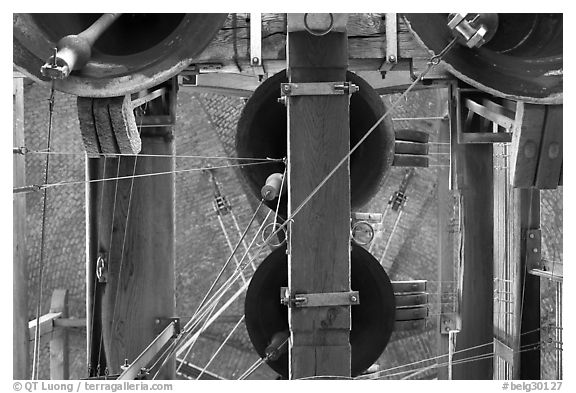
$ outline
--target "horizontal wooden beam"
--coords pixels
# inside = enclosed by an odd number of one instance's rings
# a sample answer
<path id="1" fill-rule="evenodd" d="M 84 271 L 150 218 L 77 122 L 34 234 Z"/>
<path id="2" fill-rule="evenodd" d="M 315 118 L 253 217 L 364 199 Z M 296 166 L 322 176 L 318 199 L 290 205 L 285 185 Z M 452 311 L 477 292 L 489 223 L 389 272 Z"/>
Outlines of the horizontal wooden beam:
<path id="1" fill-rule="evenodd" d="M 228 72 L 254 75 L 255 71 L 250 59 L 250 27 L 249 14 L 245 13 L 229 14 L 224 25 L 208 47 L 204 50 L 188 69 L 189 72 Z M 385 61 L 387 53 L 386 42 L 386 26 L 384 13 L 351 13 L 347 22 L 349 69 L 353 71 L 379 71 Z M 262 18 L 262 40 L 261 45 L 262 65 L 266 73 L 273 74 L 286 68 L 286 14 L 278 13 L 263 13 Z M 412 59 L 412 69 L 415 74 L 419 74 L 426 68 L 430 53 L 417 42 L 409 31 L 403 18 L 399 15 L 397 29 L 398 59 Z M 441 63 L 428 74 L 429 79 L 450 77 Z"/>
<path id="2" fill-rule="evenodd" d="M 38 320 L 36 319 L 30 320 L 28 325 L 29 327 L 29 331 L 30 341 L 33 341 L 35 338 L 36 326 L 38 326 L 40 331 L 40 337 L 50 334 L 54 331 L 54 321 L 62 317 L 62 312 L 55 312 L 42 315 Z"/>

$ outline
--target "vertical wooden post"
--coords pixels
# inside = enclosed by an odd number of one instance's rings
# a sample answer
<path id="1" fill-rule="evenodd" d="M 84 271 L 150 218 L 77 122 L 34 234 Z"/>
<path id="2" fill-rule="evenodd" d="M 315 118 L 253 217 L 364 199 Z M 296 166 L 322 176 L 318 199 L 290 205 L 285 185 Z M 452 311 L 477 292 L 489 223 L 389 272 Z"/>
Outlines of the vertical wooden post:
<path id="1" fill-rule="evenodd" d="M 69 379 L 69 336 L 68 329 L 64 327 L 56 327 L 53 332 L 50 342 L 50 380 L 65 380 Z M 64 289 L 55 289 L 52 295 L 50 310 L 50 313 L 55 313 L 60 312 L 62 313 L 60 318 L 68 318 L 68 292 Z"/>
<path id="2" fill-rule="evenodd" d="M 454 294 L 456 287 L 455 283 L 456 277 L 455 270 L 453 222 L 451 220 L 453 217 L 454 201 L 453 194 L 449 189 L 450 175 L 450 169 L 447 167 L 438 167 L 437 172 L 438 211 L 438 289 L 441 306 L 441 316 L 456 311 L 450 308 L 451 304 L 441 304 L 449 301 L 444 297 L 444 293 L 449 296 Z M 449 334 L 451 327 L 440 323 L 437 333 L 437 355 L 442 357 L 438 358 L 437 363 L 442 366 L 438 366 L 438 379 L 444 380 L 448 379 L 449 369 L 446 365 L 450 345 Z M 438 137 L 438 142 L 443 143 L 450 143 L 450 138 L 451 122 L 448 117 L 440 122 Z"/>
<path id="3" fill-rule="evenodd" d="M 28 317 L 27 308 L 28 304 L 27 287 L 28 278 L 27 271 L 25 234 L 26 212 L 26 200 L 25 193 L 14 195 L 13 200 L 13 330 L 13 379 L 26 379 L 30 377 L 28 369 L 28 341 Z M 25 147 L 24 130 L 24 77 L 20 74 L 15 74 L 13 80 L 13 147 Z M 25 173 L 25 160 L 23 155 L 13 154 L 13 187 L 26 186 Z"/>
<path id="4" fill-rule="evenodd" d="M 540 229 L 540 190 L 533 188 L 520 190 L 520 224 L 521 228 L 520 251 L 520 273 L 519 287 L 515 288 L 522 298 L 519 311 L 521 316 L 520 339 L 520 348 L 528 349 L 533 347 L 537 347 L 541 340 L 540 327 L 541 327 L 540 314 L 540 277 L 528 274 L 526 267 L 527 258 L 526 241 L 528 229 Z M 541 362 L 540 349 L 520 352 L 520 379 L 538 380 L 541 376 Z"/>
<path id="5" fill-rule="evenodd" d="M 457 149 L 457 163 L 458 187 L 462 197 L 463 237 L 462 273 L 461 330 L 457 337 L 456 352 L 487 343 L 493 342 L 493 165 L 491 144 L 458 144 Z M 472 365 L 465 363 L 453 365 L 453 379 L 492 379 L 492 358 L 475 361 Z M 489 344 L 476 349 L 457 354 L 454 358 L 454 362 L 473 356 L 490 354 L 493 350 Z"/>
<path id="6" fill-rule="evenodd" d="M 95 179 L 109 178 L 165 172 L 169 174 L 131 178 L 114 181 L 92 183 L 90 187 L 89 237 L 88 252 L 90 258 L 88 279 L 92 292 L 89 313 L 95 310 L 87 330 L 92 330 L 91 363 L 93 369 L 105 353 L 105 362 L 109 373 L 120 373 L 125 359 L 132 362 L 162 330 L 160 319 L 173 317 L 175 304 L 174 259 L 174 173 L 174 151 L 172 127 L 145 127 L 141 132 L 142 147 L 141 154 L 162 155 L 167 157 L 132 157 L 88 159 L 88 175 Z M 149 101 L 147 114 L 154 115 L 162 112 L 163 100 Z M 171 380 L 174 376 L 174 362 L 172 359 L 157 378 Z M 98 256 L 104 261 L 104 283 L 94 278 Z M 176 95 L 174 90 L 168 98 L 170 107 L 174 109 Z M 98 330 L 101 325 L 101 338 Z"/>
<path id="7" fill-rule="evenodd" d="M 349 164 L 344 164 L 296 216 L 290 226 L 289 259 L 289 286 L 291 293 L 350 292 L 350 191 Z M 349 97 L 345 95 L 327 95 L 323 96 L 296 96 L 288 98 L 288 181 L 289 199 L 288 211 L 290 215 L 349 151 Z M 350 325 L 350 306 L 290 308 L 289 315 L 291 342 L 289 353 L 290 379 L 321 375 L 350 376 L 351 358 L 349 339 Z M 288 73 L 290 82 L 325 82 L 346 81 L 347 60 L 347 32 L 332 32 L 320 37 L 304 31 L 288 31 Z"/>

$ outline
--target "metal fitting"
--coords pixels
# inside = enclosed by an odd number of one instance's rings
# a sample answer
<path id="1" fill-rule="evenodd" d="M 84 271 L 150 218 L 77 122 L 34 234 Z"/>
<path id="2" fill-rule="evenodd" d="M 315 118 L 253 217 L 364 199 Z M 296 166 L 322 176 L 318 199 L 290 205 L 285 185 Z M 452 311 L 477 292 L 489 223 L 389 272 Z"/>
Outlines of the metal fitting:
<path id="1" fill-rule="evenodd" d="M 474 27 L 470 21 L 466 19 L 467 14 L 455 13 L 457 14 L 451 14 L 449 18 L 448 26 L 456 36 L 462 39 L 465 45 L 470 48 L 478 48 L 485 43 L 485 37 L 488 31 L 484 25 L 479 25 L 478 27 Z"/>

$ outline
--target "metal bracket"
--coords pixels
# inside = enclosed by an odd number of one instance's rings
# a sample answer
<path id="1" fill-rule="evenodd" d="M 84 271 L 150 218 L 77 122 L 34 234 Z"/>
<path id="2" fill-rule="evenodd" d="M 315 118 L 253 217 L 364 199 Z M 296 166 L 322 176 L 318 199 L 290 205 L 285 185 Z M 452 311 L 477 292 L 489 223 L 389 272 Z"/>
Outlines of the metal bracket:
<path id="1" fill-rule="evenodd" d="M 540 229 L 530 229 L 526 231 L 526 244 L 525 242 L 526 250 L 526 266 L 528 270 L 535 269 L 542 269 L 541 256 L 541 233 Z"/>
<path id="2" fill-rule="evenodd" d="M 262 57 L 262 15 L 259 13 L 250 13 L 250 63 L 252 67 L 254 72 L 257 76 L 261 76 L 265 74 L 263 66 Z"/>
<path id="3" fill-rule="evenodd" d="M 163 331 L 166 327 L 172 323 L 174 323 L 174 334 L 176 335 L 180 333 L 180 318 L 176 317 L 166 318 L 168 317 L 161 317 L 155 319 L 155 323 L 154 334 L 158 334 Z"/>
<path id="4" fill-rule="evenodd" d="M 386 33 L 386 62 L 389 63 L 396 64 L 398 61 L 398 53 L 397 30 L 397 13 L 386 13 L 385 17 Z"/>
<path id="5" fill-rule="evenodd" d="M 443 334 L 448 335 L 450 331 L 461 330 L 461 318 L 459 314 L 455 313 L 442 313 L 440 316 L 440 333 Z"/>
<path id="6" fill-rule="evenodd" d="M 467 14 L 456 13 L 451 15 L 448 23 L 448 27 L 461 37 L 469 48 L 480 47 L 485 43 L 484 37 L 486 36 L 487 30 L 483 24 L 478 27 L 474 27 L 469 20 L 466 19 Z"/>
<path id="7" fill-rule="evenodd" d="M 360 304 L 359 291 L 341 292 L 318 293 L 306 294 L 290 294 L 289 287 L 282 287 L 281 289 L 280 300 L 281 304 L 291 307 L 298 308 L 311 307 L 347 306 Z"/>
<path id="8" fill-rule="evenodd" d="M 106 260 L 105 261 L 103 254 L 99 254 L 96 263 L 96 276 L 98 280 L 99 283 L 106 283 L 107 281 L 107 273 L 108 273 L 107 269 Z"/>
<path id="9" fill-rule="evenodd" d="M 316 82 L 312 83 L 281 83 L 281 96 L 299 96 L 322 95 L 340 95 L 351 94 L 359 91 L 359 87 L 349 82 Z"/>

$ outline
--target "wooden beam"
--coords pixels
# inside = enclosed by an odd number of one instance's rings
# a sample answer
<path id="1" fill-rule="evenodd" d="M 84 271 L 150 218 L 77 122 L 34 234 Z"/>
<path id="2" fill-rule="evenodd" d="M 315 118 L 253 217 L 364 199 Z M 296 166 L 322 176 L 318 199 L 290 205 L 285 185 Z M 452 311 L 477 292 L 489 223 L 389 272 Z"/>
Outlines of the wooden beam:
<path id="1" fill-rule="evenodd" d="M 28 324 L 28 329 L 30 338 L 30 342 L 34 340 L 34 334 L 37 326 L 39 326 L 40 333 L 40 337 L 44 337 L 53 333 L 54 329 L 54 325 L 53 321 L 61 317 L 63 312 L 51 312 L 41 316 L 38 320 L 36 319 L 30 320 Z"/>
<path id="2" fill-rule="evenodd" d="M 543 131 L 540 154 L 535 182 L 535 187 L 539 189 L 554 189 L 558 187 L 563 158 L 563 105 L 550 105 L 546 107 L 546 118 Z"/>
<path id="3" fill-rule="evenodd" d="M 438 290 L 440 297 L 444 294 L 453 293 L 456 287 L 455 283 L 457 279 L 455 258 L 455 228 L 458 224 L 456 220 L 458 207 L 454 206 L 458 199 L 456 190 L 450 190 L 450 167 L 440 167 L 436 168 L 438 197 L 437 201 L 438 205 L 437 237 L 438 241 L 438 274 L 437 279 L 439 283 Z M 446 365 L 449 346 L 449 335 L 443 326 L 439 325 L 437 329 L 437 355 L 441 357 L 437 360 L 438 368 L 438 379 L 448 380 L 448 369 Z M 447 116 L 440 123 L 438 131 L 438 143 L 450 143 L 452 119 Z M 449 92 L 443 88 L 443 97 L 446 101 L 445 110 L 449 112 Z M 440 312 L 454 312 L 447 303 L 441 306 Z M 441 152 L 441 145 L 435 145 L 436 152 Z"/>
<path id="4" fill-rule="evenodd" d="M 55 328 L 50 341 L 50 380 L 65 380 L 69 379 L 69 337 L 68 330 L 60 327 L 61 328 Z M 61 318 L 68 318 L 68 292 L 64 289 L 55 289 L 52 295 L 50 311 L 52 313 L 60 313 Z"/>
<path id="5" fill-rule="evenodd" d="M 291 294 L 302 293 L 350 292 L 350 183 L 349 164 L 342 166 L 299 212 L 290 226 L 289 257 L 289 286 Z M 324 96 L 289 96 L 288 101 L 288 214 L 290 215 L 349 151 L 349 97 L 345 95 L 328 95 Z M 289 308 L 289 322 L 291 334 L 289 354 L 289 378 L 294 379 L 319 375 L 351 376 L 351 359 L 349 337 L 351 324 L 350 305 L 329 307 Z M 305 31 L 295 31 L 288 34 L 288 70 L 290 83 L 324 82 L 345 81 L 348 57 L 346 33 L 332 32 L 320 37 L 312 35 Z"/>
<path id="6" fill-rule="evenodd" d="M 13 288 L 13 298 L 12 302 L 13 308 L 12 338 L 13 346 L 13 378 L 20 380 L 29 379 L 28 329 L 26 328 L 28 323 L 28 272 L 26 260 L 26 198 L 25 194 L 13 196 L 13 278 L 12 282 Z M 14 147 L 25 147 L 24 128 L 24 77 L 20 74 L 13 77 L 13 141 Z M 13 187 L 22 187 L 26 185 L 25 162 L 24 155 L 13 154 Z"/>
<path id="7" fill-rule="evenodd" d="M 545 122 L 546 106 L 518 102 L 517 104 L 510 155 L 510 166 L 512 170 L 511 182 L 514 187 L 523 188 L 528 188 L 534 186 L 535 182 L 541 143 L 542 132 Z"/>
<path id="8" fill-rule="evenodd" d="M 88 279 L 91 290 L 89 306 L 90 362 L 94 377 L 100 363 L 100 375 L 105 372 L 104 367 L 111 374 L 120 373 L 125 359 L 132 362 L 156 336 L 155 319 L 173 317 L 175 300 L 174 285 L 174 174 L 89 183 L 88 240 Z M 88 172 L 91 180 L 120 176 L 127 176 L 174 171 L 174 146 L 172 138 L 164 138 L 167 129 L 147 129 L 141 133 L 142 154 L 162 155 L 167 157 L 148 157 L 144 156 L 112 158 L 92 158 L 88 160 Z M 147 113 L 168 115 L 162 101 L 149 101 Z M 103 260 L 106 272 L 106 282 L 96 279 L 95 274 L 98 257 Z M 174 377 L 174 362 L 170 361 L 159 375 L 160 379 L 169 379 Z M 170 112 L 175 108 L 176 90 L 172 88 L 168 99 Z"/>
<path id="9" fill-rule="evenodd" d="M 224 25 L 208 47 L 204 50 L 189 68 L 190 71 L 225 72 L 254 74 L 253 66 L 250 57 L 250 44 L 249 35 L 250 25 L 248 14 L 244 13 L 230 14 Z M 350 71 L 378 71 L 385 61 L 387 52 L 386 45 L 386 26 L 384 13 L 357 13 L 349 15 L 348 22 L 346 26 L 348 32 L 347 45 Z M 278 72 L 286 68 L 286 14 L 278 13 L 263 13 L 262 18 L 262 42 L 261 47 L 263 70 L 270 75 Z M 409 31 L 404 19 L 400 16 L 397 23 L 398 33 L 397 39 L 399 59 L 412 59 L 412 66 L 415 74 L 421 73 L 427 66 L 427 60 L 430 56 L 427 50 L 418 44 Z M 449 75 L 441 63 L 428 74 L 429 79 L 447 78 Z"/>
<path id="10" fill-rule="evenodd" d="M 456 149 L 456 166 L 459 190 L 462 202 L 461 209 L 463 238 L 461 263 L 462 267 L 461 286 L 462 290 L 461 309 L 461 329 L 457 337 L 456 352 L 493 341 L 493 266 L 492 262 L 493 252 L 493 181 L 492 144 L 457 144 Z M 492 379 L 492 359 L 474 361 L 473 368 L 468 364 L 454 364 L 453 371 L 453 379 Z M 457 353 L 454 357 L 454 362 L 470 356 L 490 354 L 492 350 L 488 345 L 462 353 Z M 453 118 L 459 119 L 459 115 Z"/>
<path id="11" fill-rule="evenodd" d="M 541 378 L 541 353 L 538 347 L 541 340 L 540 283 L 540 277 L 528 274 L 526 267 L 528 250 L 526 248 L 527 230 L 540 228 L 540 191 L 534 188 L 520 190 L 520 224 L 521 230 L 520 245 L 520 269 L 519 284 L 514 290 L 520 294 L 522 299 L 520 308 L 516 310 L 519 314 L 520 329 L 519 336 L 519 347 L 524 349 L 537 348 L 534 350 L 521 352 L 519 357 L 520 379 L 529 380 L 537 380 Z"/>

